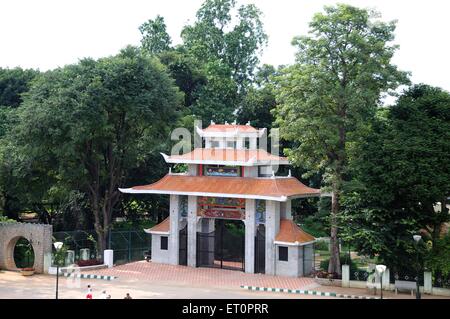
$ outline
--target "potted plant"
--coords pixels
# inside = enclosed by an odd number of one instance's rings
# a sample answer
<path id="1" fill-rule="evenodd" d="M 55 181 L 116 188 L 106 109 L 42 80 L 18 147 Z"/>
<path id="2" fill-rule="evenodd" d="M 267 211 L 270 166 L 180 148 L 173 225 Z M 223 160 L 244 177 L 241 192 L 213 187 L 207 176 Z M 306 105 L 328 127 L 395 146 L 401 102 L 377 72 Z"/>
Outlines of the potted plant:
<path id="1" fill-rule="evenodd" d="M 35 270 L 33 267 L 25 267 L 27 268 L 22 268 L 20 271 L 23 276 L 32 276 L 34 274 Z"/>

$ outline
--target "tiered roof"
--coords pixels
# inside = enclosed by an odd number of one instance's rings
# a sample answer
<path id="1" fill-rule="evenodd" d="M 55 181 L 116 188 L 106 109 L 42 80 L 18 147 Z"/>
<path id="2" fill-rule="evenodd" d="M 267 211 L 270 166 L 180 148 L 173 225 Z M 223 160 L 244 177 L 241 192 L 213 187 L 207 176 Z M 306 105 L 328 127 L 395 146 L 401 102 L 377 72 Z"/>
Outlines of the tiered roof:
<path id="1" fill-rule="evenodd" d="M 289 198 L 309 197 L 320 196 L 320 190 L 308 187 L 293 177 L 272 177 L 268 178 L 232 177 L 198 176 L 192 176 L 181 174 L 168 174 L 160 180 L 150 185 L 137 186 L 119 190 L 124 193 L 159 194 L 190 195 L 201 196 L 229 197 L 230 198 L 245 198 L 262 199 L 280 201 L 285 201 Z"/>
<path id="2" fill-rule="evenodd" d="M 208 148 L 196 148 L 191 152 L 181 155 L 175 155 L 169 156 L 165 154 L 162 154 L 167 163 L 205 164 L 248 166 L 276 164 L 283 165 L 289 164 L 288 158 L 274 155 L 262 149 L 253 150 L 245 149 L 230 149 Z"/>

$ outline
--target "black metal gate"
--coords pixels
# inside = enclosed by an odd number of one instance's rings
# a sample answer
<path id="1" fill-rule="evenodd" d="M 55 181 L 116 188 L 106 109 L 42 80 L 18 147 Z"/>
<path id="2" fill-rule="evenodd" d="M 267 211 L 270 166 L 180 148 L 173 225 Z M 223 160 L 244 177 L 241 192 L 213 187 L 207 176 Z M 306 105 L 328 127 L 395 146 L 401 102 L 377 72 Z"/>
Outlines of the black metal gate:
<path id="1" fill-rule="evenodd" d="M 245 227 L 241 221 L 236 221 L 217 219 L 215 221 L 215 231 L 208 233 L 197 232 L 197 265 L 201 267 L 210 267 L 234 270 L 239 270 L 244 271 L 245 267 L 244 263 L 245 257 Z"/>
<path id="2" fill-rule="evenodd" d="M 265 226 L 263 225 L 259 225 L 256 232 L 255 241 L 255 270 L 254 268 L 255 273 L 265 273 Z"/>
<path id="3" fill-rule="evenodd" d="M 181 230 L 179 232 L 179 265 L 187 265 L 187 226 L 186 226 Z"/>

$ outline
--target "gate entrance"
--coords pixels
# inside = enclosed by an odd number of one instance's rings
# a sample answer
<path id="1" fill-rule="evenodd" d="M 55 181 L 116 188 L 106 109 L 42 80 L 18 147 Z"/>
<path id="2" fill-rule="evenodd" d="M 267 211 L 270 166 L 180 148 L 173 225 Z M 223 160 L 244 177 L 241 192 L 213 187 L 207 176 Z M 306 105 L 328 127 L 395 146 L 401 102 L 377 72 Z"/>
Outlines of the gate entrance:
<path id="1" fill-rule="evenodd" d="M 179 265 L 182 265 L 187 266 L 187 226 L 186 226 L 181 230 L 179 232 Z"/>
<path id="2" fill-rule="evenodd" d="M 265 226 L 261 224 L 260 224 L 257 229 L 255 239 L 255 273 L 265 273 Z"/>
<path id="3" fill-rule="evenodd" d="M 197 265 L 201 267 L 209 267 L 244 271 L 245 267 L 244 263 L 245 257 L 245 227 L 242 221 L 221 219 L 214 219 L 214 231 L 207 233 L 197 232 Z"/>

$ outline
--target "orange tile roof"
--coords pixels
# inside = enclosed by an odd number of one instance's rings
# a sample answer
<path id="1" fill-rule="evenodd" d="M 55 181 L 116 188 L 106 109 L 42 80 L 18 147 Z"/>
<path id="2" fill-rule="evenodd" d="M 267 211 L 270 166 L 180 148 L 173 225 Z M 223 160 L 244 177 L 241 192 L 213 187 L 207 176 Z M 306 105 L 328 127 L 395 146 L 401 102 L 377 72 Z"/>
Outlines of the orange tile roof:
<path id="1" fill-rule="evenodd" d="M 210 148 L 206 149 L 202 148 L 196 148 L 191 152 L 181 155 L 173 155 L 168 158 L 174 160 L 184 160 L 207 161 L 235 161 L 246 162 L 253 159 L 256 161 L 288 161 L 286 157 L 277 156 L 269 153 L 267 151 L 260 149 L 255 150 L 241 149 L 226 149 Z"/>
<path id="2" fill-rule="evenodd" d="M 170 228 L 170 216 L 168 217 L 160 223 L 154 226 L 147 231 L 149 232 L 169 232 Z"/>
<path id="3" fill-rule="evenodd" d="M 236 129 L 241 132 L 257 132 L 258 130 L 252 126 L 248 125 L 225 124 L 224 124 L 212 124 L 205 128 L 204 131 L 209 132 L 222 132 L 235 131 Z"/>
<path id="4" fill-rule="evenodd" d="M 307 233 L 291 220 L 285 219 L 280 219 L 280 228 L 278 233 L 274 241 L 293 243 L 300 243 L 298 244 L 310 242 L 316 240 L 313 236 Z"/>
<path id="5" fill-rule="evenodd" d="M 320 190 L 308 187 L 303 184 L 294 177 L 273 178 L 226 177 L 200 176 L 176 175 L 168 174 L 158 181 L 150 185 L 136 186 L 129 189 L 119 189 L 125 193 L 144 193 L 167 194 L 185 194 L 203 196 L 201 195 L 212 196 L 242 198 L 255 198 L 284 201 L 289 197 L 296 196 L 320 196 Z"/>

